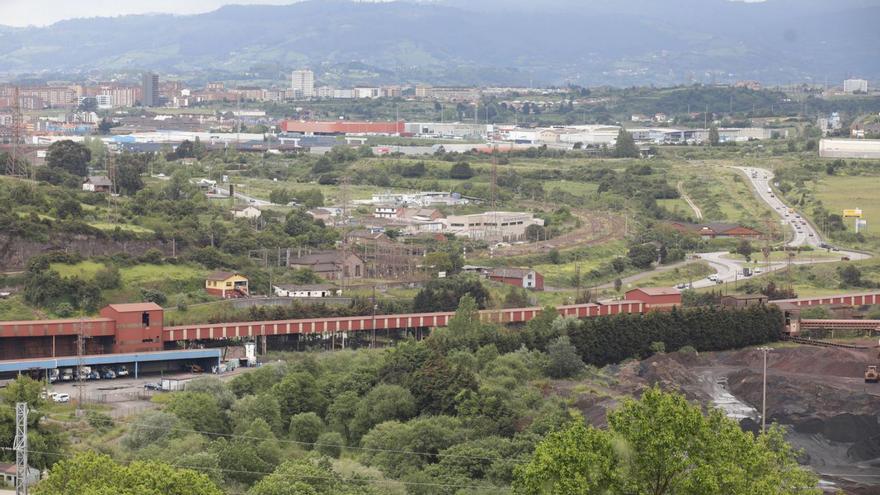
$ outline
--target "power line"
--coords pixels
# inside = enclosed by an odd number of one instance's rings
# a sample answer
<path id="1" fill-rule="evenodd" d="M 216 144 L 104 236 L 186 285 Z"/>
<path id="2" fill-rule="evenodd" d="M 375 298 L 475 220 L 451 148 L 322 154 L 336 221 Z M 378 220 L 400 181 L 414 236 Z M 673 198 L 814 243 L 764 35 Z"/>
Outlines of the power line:
<path id="1" fill-rule="evenodd" d="M 353 478 L 321 476 L 294 474 L 289 477 L 322 480 L 335 480 L 344 482 L 355 483 L 396 484 L 422 486 L 430 486 L 452 488 L 485 489 L 492 489 L 502 491 L 509 491 L 508 488 L 491 485 L 474 485 L 405 481 L 400 480 Z M 193 466 L 176 463 L 171 463 L 172 466 L 185 469 L 213 471 L 229 473 L 250 474 L 265 476 L 275 474 L 280 476 L 281 473 L 263 471 L 228 469 L 230 468 L 217 468 L 205 466 Z M 66 453 L 29 450 L 29 453 L 53 456 L 66 459 L 74 459 L 73 455 Z M 0 450 L 11 451 L 15 449 L 0 446 Z M 130 463 L 122 462 L 116 461 L 121 464 L 126 465 Z"/>

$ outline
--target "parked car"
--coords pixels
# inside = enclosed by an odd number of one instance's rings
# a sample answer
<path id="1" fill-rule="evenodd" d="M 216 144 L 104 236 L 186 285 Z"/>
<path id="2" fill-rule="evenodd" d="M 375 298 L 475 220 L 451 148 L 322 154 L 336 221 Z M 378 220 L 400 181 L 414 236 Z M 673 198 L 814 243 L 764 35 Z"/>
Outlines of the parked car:
<path id="1" fill-rule="evenodd" d="M 53 401 L 57 403 L 68 403 L 70 400 L 70 395 L 66 393 L 55 393 L 51 395 Z"/>
<path id="2" fill-rule="evenodd" d="M 101 378 L 106 379 L 114 379 L 116 378 L 116 374 L 113 370 L 109 369 L 105 369 L 101 374 Z"/>
<path id="3" fill-rule="evenodd" d="M 124 377 L 129 375 L 129 371 L 128 371 L 126 366 L 122 365 L 119 365 L 115 370 L 117 377 Z"/>
<path id="4" fill-rule="evenodd" d="M 102 378 L 101 377 L 100 373 L 96 371 L 92 371 L 92 372 L 88 374 L 86 378 L 90 380 L 99 380 Z"/>
<path id="5" fill-rule="evenodd" d="M 144 389 L 147 390 L 161 390 L 161 385 L 162 384 L 149 382 L 144 384 Z"/>

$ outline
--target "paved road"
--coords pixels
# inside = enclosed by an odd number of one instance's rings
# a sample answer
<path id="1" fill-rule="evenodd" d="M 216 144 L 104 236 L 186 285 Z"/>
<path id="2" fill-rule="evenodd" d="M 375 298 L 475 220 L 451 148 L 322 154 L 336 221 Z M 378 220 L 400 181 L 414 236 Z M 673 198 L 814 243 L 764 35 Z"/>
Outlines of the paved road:
<path id="1" fill-rule="evenodd" d="M 245 202 L 254 206 L 272 206 L 273 203 L 243 194 L 239 192 L 235 192 L 234 194 L 236 198 L 243 200 Z M 212 193 L 222 196 L 228 196 L 230 192 L 226 189 L 221 187 L 214 187 Z"/>
<path id="2" fill-rule="evenodd" d="M 799 212 L 788 207 L 776 194 L 771 185 L 773 181 L 773 174 L 769 170 L 753 167 L 733 167 L 743 173 L 751 183 L 758 197 L 766 203 L 774 212 L 783 226 L 793 232 L 793 237 L 786 245 L 793 247 L 807 246 L 819 249 L 825 242 L 814 226 L 801 216 Z M 716 269 L 717 279 L 724 283 L 732 282 L 743 278 L 742 273 L 744 262 L 733 260 L 726 258 L 727 252 L 699 253 L 700 257 Z M 845 250 L 839 250 L 840 256 L 856 260 L 870 258 L 868 254 Z M 785 268 L 788 264 L 784 262 L 774 262 L 760 265 L 762 272 L 769 272 Z M 840 261 L 836 258 L 822 258 L 814 260 L 803 259 L 792 262 L 794 264 L 807 264 Z M 695 288 L 709 287 L 719 283 L 715 280 L 703 279 L 691 284 Z"/>

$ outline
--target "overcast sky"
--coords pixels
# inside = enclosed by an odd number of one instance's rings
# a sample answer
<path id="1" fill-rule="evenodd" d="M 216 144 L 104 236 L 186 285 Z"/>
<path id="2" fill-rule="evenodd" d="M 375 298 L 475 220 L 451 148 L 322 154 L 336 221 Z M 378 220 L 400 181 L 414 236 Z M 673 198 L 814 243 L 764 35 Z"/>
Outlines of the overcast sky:
<path id="1" fill-rule="evenodd" d="M 168 13 L 189 14 L 210 11 L 227 4 L 293 4 L 295 0 L 0 0 L 0 25 L 25 26 L 32 25 L 43 26 L 65 19 L 80 17 L 101 17 L 142 13 Z"/>

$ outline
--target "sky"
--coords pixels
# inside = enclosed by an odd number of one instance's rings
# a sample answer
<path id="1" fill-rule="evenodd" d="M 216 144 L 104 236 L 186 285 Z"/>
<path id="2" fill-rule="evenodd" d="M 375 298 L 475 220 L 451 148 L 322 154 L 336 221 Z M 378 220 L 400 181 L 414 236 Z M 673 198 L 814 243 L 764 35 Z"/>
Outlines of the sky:
<path id="1" fill-rule="evenodd" d="M 190 14 L 211 11 L 227 4 L 291 4 L 295 0 L 125 0 L 0 0 L 0 25 L 17 26 L 45 26 L 61 20 L 80 17 L 103 17 L 129 14 L 150 13 L 163 13 Z"/>

